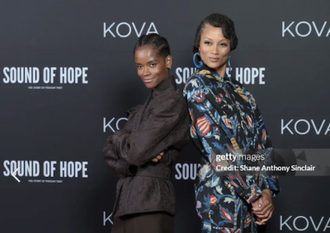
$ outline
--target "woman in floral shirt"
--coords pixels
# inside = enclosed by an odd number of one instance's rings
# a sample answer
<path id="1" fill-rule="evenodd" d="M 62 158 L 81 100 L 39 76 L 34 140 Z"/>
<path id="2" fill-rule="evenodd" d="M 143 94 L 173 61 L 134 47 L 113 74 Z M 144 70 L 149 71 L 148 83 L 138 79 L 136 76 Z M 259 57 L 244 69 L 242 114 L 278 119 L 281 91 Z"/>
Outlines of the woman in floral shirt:
<path id="1" fill-rule="evenodd" d="M 203 20 L 197 29 L 193 51 L 195 64 L 198 69 L 196 73 L 189 78 L 184 89 L 184 95 L 187 100 L 191 120 L 190 135 L 198 149 L 203 153 L 202 165 L 199 171 L 198 181 L 195 187 L 197 215 L 202 219 L 202 232 L 257 232 L 257 225 L 264 225 L 270 218 L 274 209 L 271 198 L 280 191 L 277 176 L 264 172 L 257 172 L 245 173 L 239 170 L 240 165 L 248 165 L 247 161 L 229 159 L 220 161 L 216 155 L 224 155 L 229 152 L 235 154 L 239 151 L 252 152 L 258 154 L 264 159 L 263 163 L 271 162 L 272 145 L 264 124 L 263 118 L 253 96 L 237 81 L 228 77 L 226 73 L 227 64 L 230 64 L 230 52 L 235 49 L 238 43 L 233 21 L 226 16 L 219 14 L 212 14 Z M 227 172 L 219 172 L 219 168 L 227 167 L 236 168 Z M 253 161 L 260 165 L 260 161 Z"/>

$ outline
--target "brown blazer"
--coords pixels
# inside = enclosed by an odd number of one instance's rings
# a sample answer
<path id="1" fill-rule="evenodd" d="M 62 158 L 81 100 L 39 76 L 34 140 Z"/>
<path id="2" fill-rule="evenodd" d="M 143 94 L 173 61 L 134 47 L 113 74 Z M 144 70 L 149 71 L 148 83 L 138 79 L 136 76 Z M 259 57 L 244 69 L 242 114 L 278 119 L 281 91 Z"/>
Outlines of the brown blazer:
<path id="1" fill-rule="evenodd" d="M 175 211 L 175 195 L 173 186 L 169 179 L 171 171 L 171 166 L 176 160 L 181 150 L 189 141 L 188 129 L 189 119 L 186 103 L 181 92 L 177 87 L 172 76 L 166 79 L 155 88 L 145 103 L 130 110 L 128 120 L 124 128 L 109 136 L 103 150 L 107 164 L 111 166 L 119 176 L 119 180 L 117 184 L 116 202 L 114 208 L 114 216 L 117 217 L 135 213 L 141 213 L 158 211 L 167 212 L 174 215 Z M 157 163 L 150 161 L 163 151 L 165 151 L 163 158 Z"/>

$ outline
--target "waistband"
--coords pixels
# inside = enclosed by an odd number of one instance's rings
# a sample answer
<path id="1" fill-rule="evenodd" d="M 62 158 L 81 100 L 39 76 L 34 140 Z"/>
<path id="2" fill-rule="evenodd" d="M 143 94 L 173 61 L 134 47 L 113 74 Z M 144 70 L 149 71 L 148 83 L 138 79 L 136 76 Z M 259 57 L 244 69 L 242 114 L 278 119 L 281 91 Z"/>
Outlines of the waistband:
<path id="1" fill-rule="evenodd" d="M 136 176 L 140 176 L 153 177 L 163 179 L 170 179 L 171 171 L 171 170 L 169 167 L 165 166 L 154 166 L 150 165 L 150 166 L 143 168 L 145 167 L 138 167 L 137 171 L 135 175 Z"/>

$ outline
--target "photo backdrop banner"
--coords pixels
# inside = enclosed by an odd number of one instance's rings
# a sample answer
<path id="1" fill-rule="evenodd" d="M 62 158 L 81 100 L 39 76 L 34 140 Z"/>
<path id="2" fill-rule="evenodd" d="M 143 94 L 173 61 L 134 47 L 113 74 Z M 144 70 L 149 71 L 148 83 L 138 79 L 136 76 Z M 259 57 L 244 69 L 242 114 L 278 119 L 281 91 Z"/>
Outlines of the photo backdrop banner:
<path id="1" fill-rule="evenodd" d="M 192 60 L 192 49 L 196 29 L 201 20 L 213 12 L 227 15 L 234 21 L 239 41 L 237 49 L 231 53 L 231 76 L 241 82 L 255 97 L 262 113 L 274 147 L 285 164 L 312 164 L 317 166 L 318 173 L 290 172 L 280 178 L 281 194 L 274 199 L 275 211 L 266 228 L 266 232 L 330 232 L 330 201 L 328 203 L 330 163 L 329 159 L 330 111 L 328 105 L 329 95 L 330 25 L 330 2 L 325 0 L 255 1 L 194 0 L 157 2 L 148 0 L 132 1 L 117 1 L 95 0 L 65 1 L 18 0 L 0 2 L 0 127 L 1 168 L 0 181 L 0 233 L 75 233 L 110 232 L 112 225 L 112 210 L 115 199 L 116 174 L 105 164 L 102 153 L 106 137 L 124 126 L 127 119 L 127 109 L 144 102 L 150 92 L 138 77 L 133 57 L 133 47 L 141 34 L 158 33 L 168 39 L 173 59 L 171 72 L 181 90 L 189 77 L 195 70 Z M 176 191 L 177 210 L 175 218 L 175 232 L 200 233 L 200 221 L 196 214 L 193 186 L 201 156 L 191 142 L 183 150 L 177 163 L 173 166 L 171 179 Z M 19 182 L 10 175 L 19 167 L 16 174 Z"/>

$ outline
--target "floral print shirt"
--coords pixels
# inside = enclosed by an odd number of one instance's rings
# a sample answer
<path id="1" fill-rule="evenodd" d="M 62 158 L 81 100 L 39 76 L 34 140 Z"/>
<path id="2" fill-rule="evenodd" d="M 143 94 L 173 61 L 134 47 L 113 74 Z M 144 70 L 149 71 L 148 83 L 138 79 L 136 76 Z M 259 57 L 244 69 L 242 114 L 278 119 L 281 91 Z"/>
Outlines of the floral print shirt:
<path id="1" fill-rule="evenodd" d="M 270 164 L 272 147 L 270 139 L 264 124 L 263 118 L 252 94 L 248 91 L 237 81 L 226 76 L 222 77 L 213 70 L 205 65 L 189 78 L 183 90 L 183 94 L 187 101 L 191 121 L 190 130 L 190 135 L 194 143 L 203 154 L 202 165 L 199 170 L 195 190 L 197 215 L 202 219 L 202 232 L 256 232 L 256 227 L 251 209 L 251 203 L 259 198 L 263 189 L 271 189 L 274 195 L 280 191 L 277 176 L 268 172 L 261 172 L 243 173 L 239 171 L 234 171 L 225 173 L 217 172 L 215 168 L 216 155 L 242 150 L 247 151 L 268 153 L 266 160 Z M 230 165 L 238 167 L 245 162 L 241 161 L 221 161 L 221 165 Z"/>

